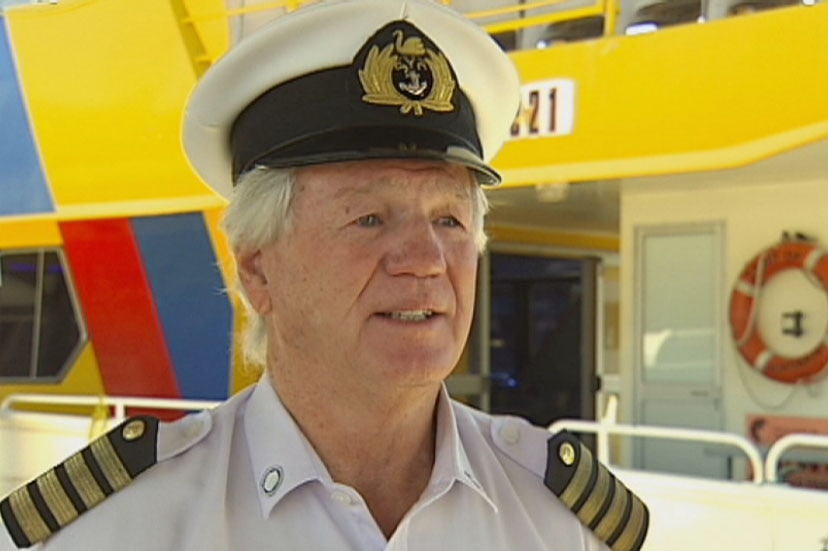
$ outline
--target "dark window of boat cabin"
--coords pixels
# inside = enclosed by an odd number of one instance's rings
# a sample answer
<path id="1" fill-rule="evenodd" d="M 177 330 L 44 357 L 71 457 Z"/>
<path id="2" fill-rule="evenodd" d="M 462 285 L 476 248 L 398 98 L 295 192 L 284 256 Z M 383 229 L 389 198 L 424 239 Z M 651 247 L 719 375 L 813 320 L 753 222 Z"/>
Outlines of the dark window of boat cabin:
<path id="1" fill-rule="evenodd" d="M 66 369 L 74 360 L 83 343 L 83 334 L 62 255 L 58 250 L 44 250 L 17 252 L 0 252 L 0 380 L 6 382 L 40 380 L 47 382 L 58 380 Z"/>

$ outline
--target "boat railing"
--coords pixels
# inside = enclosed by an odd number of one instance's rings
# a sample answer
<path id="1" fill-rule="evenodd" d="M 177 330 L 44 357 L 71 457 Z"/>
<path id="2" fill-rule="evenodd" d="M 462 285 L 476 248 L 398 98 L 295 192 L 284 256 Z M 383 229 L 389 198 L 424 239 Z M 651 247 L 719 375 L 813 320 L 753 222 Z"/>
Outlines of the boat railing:
<path id="1" fill-rule="evenodd" d="M 145 412 L 164 417 L 174 417 L 181 413 L 195 412 L 210 408 L 218 403 L 213 401 L 144 397 L 38 394 L 15 393 L 7 396 L 0 402 L 0 499 L 12 490 L 76 452 L 124 420 L 129 414 Z"/>
<path id="2" fill-rule="evenodd" d="M 504 6 L 481 10 L 463 10 L 465 16 L 481 25 L 490 34 L 514 32 L 530 28 L 589 18 L 603 18 L 603 36 L 611 36 L 615 34 L 621 7 L 619 0 L 594 0 L 587 6 L 576 0 L 531 0 Z M 217 20 L 229 20 L 242 16 L 267 17 L 266 12 L 270 12 L 276 16 L 283 12 L 290 12 L 307 5 L 315 3 L 319 0 L 268 0 L 230 9 L 212 9 L 208 11 L 189 10 L 186 2 L 176 0 L 176 5 L 180 5 L 181 23 L 185 25 L 195 25 L 208 24 Z M 452 0 L 438 0 L 443 4 L 453 6 Z"/>
<path id="3" fill-rule="evenodd" d="M 6 396 L 0 403 L 0 413 L 17 409 L 21 406 L 62 407 L 87 407 L 98 408 L 103 407 L 112 408 L 112 419 L 126 419 L 128 409 L 142 409 L 172 411 L 198 411 L 212 408 L 221 403 L 217 401 L 167 398 L 112 396 L 75 395 L 64 395 L 16 393 Z"/>
<path id="4" fill-rule="evenodd" d="M 552 433 L 562 430 L 567 430 L 571 432 L 595 434 L 597 440 L 596 453 L 599 460 L 606 464 L 611 464 L 609 438 L 614 435 L 667 440 L 685 441 L 727 446 L 736 448 L 744 454 L 748 462 L 751 481 L 756 484 L 762 484 L 765 480 L 762 456 L 755 446 L 745 438 L 735 434 L 713 431 L 681 428 L 616 424 L 609 422 L 566 419 L 555 422 L 547 428 Z"/>
<path id="5" fill-rule="evenodd" d="M 621 436 L 703 443 L 737 448 L 746 458 L 749 465 L 749 471 L 752 483 L 778 482 L 780 465 L 785 455 L 798 448 L 807 448 L 828 455 L 828 436 L 812 434 L 790 434 L 782 437 L 769 448 L 764 457 L 752 442 L 739 435 L 723 432 L 694 429 L 623 424 L 616 421 L 617 402 L 610 400 L 601 419 L 597 421 L 566 419 L 555 422 L 547 428 L 551 432 L 566 430 L 573 432 L 593 434 L 596 438 L 596 456 L 604 463 L 611 464 L 610 449 L 610 436 Z M 210 409 L 218 405 L 220 401 L 125 396 L 62 395 L 16 393 L 6 396 L 0 403 L 0 415 L 16 410 L 37 411 L 42 408 L 69 407 L 106 408 L 112 411 L 107 420 L 114 422 L 125 419 L 130 409 L 189 412 Z"/>
<path id="6" fill-rule="evenodd" d="M 769 448 L 765 458 L 764 471 L 767 482 L 777 482 L 781 479 L 779 471 L 779 467 L 785 454 L 799 448 L 804 448 L 816 451 L 821 454 L 818 458 L 820 463 L 825 463 L 828 452 L 828 436 L 824 435 L 796 433 L 783 436 Z M 800 457 L 794 457 L 795 462 L 803 458 Z M 811 462 L 806 460 L 807 463 Z"/>
<path id="7" fill-rule="evenodd" d="M 567 7 L 563 9 L 550 11 L 536 15 L 530 15 L 531 11 L 563 5 L 567 5 L 568 0 L 537 0 L 483 11 L 465 12 L 466 17 L 479 23 L 491 34 L 513 31 L 543 25 L 547 25 L 592 17 L 604 17 L 604 36 L 610 36 L 616 33 L 616 22 L 620 9 L 619 3 L 615 0 L 597 0 L 593 5 L 574 7 Z M 484 21 L 495 16 L 504 16 L 505 20 L 489 23 Z"/>

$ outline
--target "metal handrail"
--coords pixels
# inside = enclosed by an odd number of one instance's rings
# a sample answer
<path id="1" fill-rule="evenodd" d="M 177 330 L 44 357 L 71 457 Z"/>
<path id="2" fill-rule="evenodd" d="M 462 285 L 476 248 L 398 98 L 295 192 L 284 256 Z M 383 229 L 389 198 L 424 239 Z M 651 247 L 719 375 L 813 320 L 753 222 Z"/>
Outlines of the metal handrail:
<path id="1" fill-rule="evenodd" d="M 513 5 L 475 12 L 468 12 L 463 14 L 470 19 L 482 19 L 501 15 L 518 14 L 533 10 L 558 5 L 566 2 L 570 0 L 539 0 L 529 3 L 517 3 Z M 446 5 L 450 5 L 449 1 Z"/>
<path id="2" fill-rule="evenodd" d="M 677 440 L 729 445 L 738 448 L 746 455 L 750 465 L 753 483 L 760 484 L 764 481 L 762 459 L 757 449 L 747 439 L 734 434 L 692 429 L 659 427 L 604 423 L 592 421 L 574 420 L 560 420 L 549 426 L 548 430 L 553 433 L 563 430 L 592 433 L 597 435 L 599 439 L 598 458 L 607 464 L 609 458 L 606 444 L 609 435 L 620 435 L 673 440 Z"/>
<path id="3" fill-rule="evenodd" d="M 556 12 L 499 23 L 494 23 L 482 26 L 489 34 L 495 34 L 534 26 L 545 25 L 595 16 L 605 15 L 608 10 L 607 5 L 612 2 L 609 0 L 600 0 L 596 5 Z M 606 28 L 604 34 L 608 34 Z"/>
<path id="4" fill-rule="evenodd" d="M 483 19 L 498 15 L 516 14 L 515 19 L 481 26 L 491 34 L 521 29 L 539 25 L 548 24 L 594 16 L 605 16 L 604 35 L 609 36 L 614 34 L 619 7 L 618 0 L 598 0 L 594 5 L 529 17 L 522 17 L 518 15 L 529 10 L 563 4 L 570 0 L 535 0 L 534 2 L 476 12 L 463 13 L 470 19 Z M 282 8 L 292 11 L 311 1 L 307 0 L 275 0 L 239 8 L 191 14 L 181 20 L 187 25 L 214 19 L 235 17 L 247 14 Z M 442 0 L 442 4 L 451 5 L 451 0 Z"/>
<path id="5" fill-rule="evenodd" d="M 127 408 L 138 408 L 162 410 L 189 411 L 198 411 L 212 408 L 218 405 L 220 401 L 182 399 L 116 396 L 66 395 L 34 394 L 10 394 L 0 402 L 0 411 L 11 411 L 15 405 L 68 406 L 113 407 L 114 418 L 125 418 Z"/>
<path id="6" fill-rule="evenodd" d="M 307 3 L 312 3 L 308 0 L 274 0 L 272 1 L 231 9 L 200 13 L 181 19 L 185 23 L 192 23 L 206 20 L 227 18 L 276 9 L 285 8 L 289 11 L 295 10 Z"/>
<path id="7" fill-rule="evenodd" d="M 784 453 L 795 447 L 819 448 L 828 452 L 828 436 L 824 435 L 794 433 L 783 436 L 770 446 L 765 459 L 765 471 L 766 480 L 770 482 L 776 482 L 778 474 L 778 466 L 780 459 Z"/>

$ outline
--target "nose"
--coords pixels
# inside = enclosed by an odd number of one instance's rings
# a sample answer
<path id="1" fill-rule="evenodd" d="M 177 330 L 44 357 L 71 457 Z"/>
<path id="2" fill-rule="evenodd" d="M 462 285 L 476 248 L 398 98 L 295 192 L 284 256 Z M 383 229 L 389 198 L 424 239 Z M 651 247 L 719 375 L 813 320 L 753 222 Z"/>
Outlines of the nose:
<path id="1" fill-rule="evenodd" d="M 427 277 L 441 274 L 445 272 L 447 267 L 444 246 L 433 225 L 426 221 L 412 221 L 402 225 L 390 237 L 391 244 L 388 252 L 385 256 L 385 267 L 390 275 L 413 275 L 419 277 Z"/>

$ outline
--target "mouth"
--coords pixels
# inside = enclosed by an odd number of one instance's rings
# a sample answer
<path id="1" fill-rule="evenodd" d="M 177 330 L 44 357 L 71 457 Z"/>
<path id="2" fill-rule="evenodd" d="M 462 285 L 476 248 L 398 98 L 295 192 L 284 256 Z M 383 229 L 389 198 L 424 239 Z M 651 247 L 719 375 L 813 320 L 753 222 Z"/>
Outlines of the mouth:
<path id="1" fill-rule="evenodd" d="M 382 316 L 389 319 L 407 322 L 422 322 L 427 320 L 436 315 L 434 311 L 427 309 L 423 310 L 411 310 L 388 312 L 381 313 Z"/>

